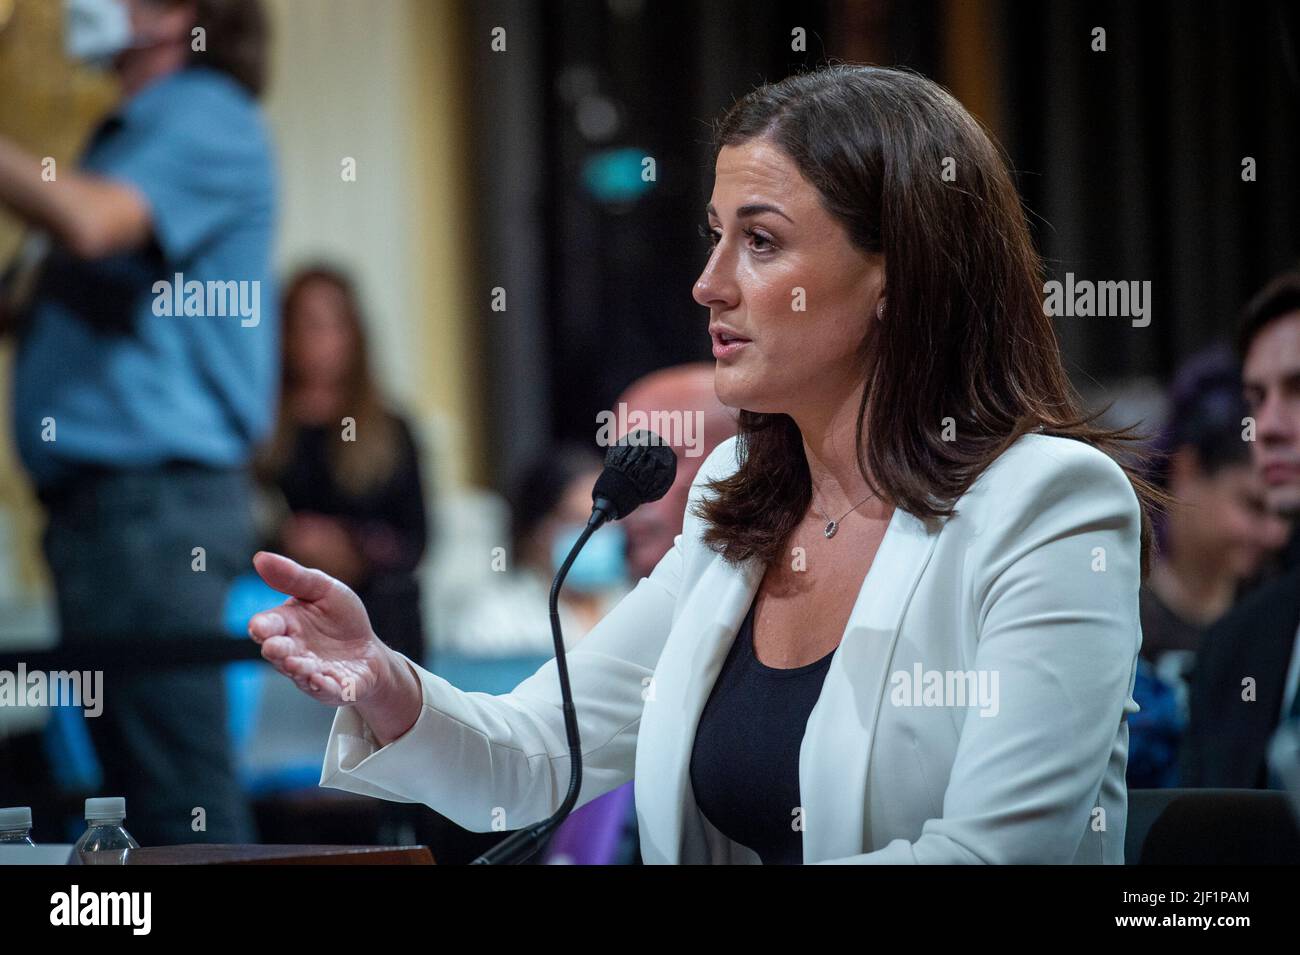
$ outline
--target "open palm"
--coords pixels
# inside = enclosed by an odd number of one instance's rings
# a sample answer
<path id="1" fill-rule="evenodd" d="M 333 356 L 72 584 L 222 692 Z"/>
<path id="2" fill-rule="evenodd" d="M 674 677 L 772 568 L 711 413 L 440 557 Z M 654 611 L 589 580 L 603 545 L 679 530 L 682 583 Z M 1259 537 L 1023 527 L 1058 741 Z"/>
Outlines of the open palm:
<path id="1" fill-rule="evenodd" d="M 251 638 L 262 647 L 262 656 L 312 698 L 333 705 L 359 703 L 374 694 L 386 670 L 386 649 L 374 634 L 362 602 L 349 587 L 319 570 L 306 568 L 285 556 L 260 551 L 253 559 L 255 570 L 270 587 L 292 596 L 282 605 L 252 616 L 247 627 Z"/>

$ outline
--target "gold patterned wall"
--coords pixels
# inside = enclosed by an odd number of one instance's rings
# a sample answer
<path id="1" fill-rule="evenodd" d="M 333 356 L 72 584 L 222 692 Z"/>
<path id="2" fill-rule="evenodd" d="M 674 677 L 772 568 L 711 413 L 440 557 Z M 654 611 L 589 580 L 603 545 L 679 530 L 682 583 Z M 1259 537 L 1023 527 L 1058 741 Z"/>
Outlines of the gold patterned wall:
<path id="1" fill-rule="evenodd" d="M 80 147 L 96 121 L 112 103 L 113 89 L 109 79 L 71 65 L 62 54 L 62 5 L 61 0 L 0 0 L 0 133 L 42 157 L 53 156 L 60 167 L 74 162 Z M 44 571 L 37 554 L 41 517 L 18 465 L 8 430 L 9 415 L 11 343 L 0 340 L 0 431 L 0 530 L 6 539 L 0 539 L 0 547 L 9 548 L 19 569 L 18 590 L 33 594 L 42 586 Z M 9 261 L 22 240 L 23 230 L 19 222 L 0 209 L 0 269 Z"/>

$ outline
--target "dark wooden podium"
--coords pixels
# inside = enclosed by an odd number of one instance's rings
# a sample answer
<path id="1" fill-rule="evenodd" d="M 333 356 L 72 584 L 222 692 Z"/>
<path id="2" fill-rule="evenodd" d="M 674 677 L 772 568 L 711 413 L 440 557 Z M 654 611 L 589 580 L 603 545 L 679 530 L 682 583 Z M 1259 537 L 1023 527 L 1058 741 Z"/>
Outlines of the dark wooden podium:
<path id="1" fill-rule="evenodd" d="M 433 853 L 425 846 L 260 845 L 221 844 L 194 844 L 153 847 L 127 850 L 125 864 L 131 865 L 434 865 Z"/>

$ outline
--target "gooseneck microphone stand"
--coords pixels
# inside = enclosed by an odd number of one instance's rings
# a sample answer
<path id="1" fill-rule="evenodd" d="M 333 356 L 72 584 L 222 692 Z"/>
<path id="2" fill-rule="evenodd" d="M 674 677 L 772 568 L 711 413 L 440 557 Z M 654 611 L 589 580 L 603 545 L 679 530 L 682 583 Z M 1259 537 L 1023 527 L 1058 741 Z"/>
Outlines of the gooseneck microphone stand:
<path id="1" fill-rule="evenodd" d="M 566 656 L 558 610 L 559 591 L 573 562 L 591 535 L 608 520 L 621 520 L 643 503 L 659 500 L 672 487 L 676 472 L 676 456 L 655 432 L 642 429 L 629 434 L 607 450 L 604 469 L 593 487 L 593 510 L 586 526 L 555 575 L 549 597 L 550 620 L 561 692 L 562 706 L 571 761 L 570 786 L 558 809 L 547 819 L 518 830 L 475 860 L 471 864 L 500 864 L 521 862 L 531 857 L 574 808 L 580 792 L 582 769 L 581 747 L 578 723 L 569 680 Z"/>
<path id="2" fill-rule="evenodd" d="M 589 538 L 610 517 L 600 499 L 596 504 L 587 524 L 554 577 L 549 598 L 550 620 L 562 697 L 562 707 L 571 761 L 571 774 L 568 790 L 558 809 L 548 818 L 519 830 L 472 861 L 476 865 L 517 864 L 525 861 L 538 851 L 549 835 L 558 827 L 574 808 L 580 791 L 582 772 L 580 734 L 568 675 L 565 649 L 558 610 L 559 593 L 571 565 Z"/>

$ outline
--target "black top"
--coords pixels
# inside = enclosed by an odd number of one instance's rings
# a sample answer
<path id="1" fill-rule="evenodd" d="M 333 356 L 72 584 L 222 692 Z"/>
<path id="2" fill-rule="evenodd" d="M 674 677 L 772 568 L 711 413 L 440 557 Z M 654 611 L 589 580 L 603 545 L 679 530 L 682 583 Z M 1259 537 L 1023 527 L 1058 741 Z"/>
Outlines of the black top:
<path id="1" fill-rule="evenodd" d="M 1238 788 L 1265 788 L 1269 785 L 1268 746 L 1282 716 L 1287 674 L 1300 621 L 1300 565 L 1248 595 L 1206 630 L 1191 681 L 1189 724 L 1183 741 L 1181 783 L 1183 787 Z M 1244 706 L 1240 700 L 1242 675 L 1259 675 L 1256 700 Z"/>
<path id="2" fill-rule="evenodd" d="M 274 481 L 292 512 L 310 511 L 343 520 L 366 563 L 366 578 L 355 588 L 366 606 L 375 633 L 387 644 L 419 662 L 424 656 L 419 587 L 414 573 L 424 553 L 428 531 L 420 462 L 411 431 L 404 419 L 395 416 L 399 451 L 393 473 L 364 494 L 353 494 L 335 482 L 328 460 L 330 443 L 339 439 L 336 426 L 300 426 L 292 455 Z"/>
<path id="3" fill-rule="evenodd" d="M 809 715 L 819 696 L 834 650 L 814 663 L 795 668 L 771 668 L 758 661 L 753 646 L 753 621 L 756 607 L 752 603 L 706 704 L 697 729 L 690 766 L 691 781 L 697 804 L 707 819 L 725 836 L 757 852 L 764 864 L 802 864 L 802 831 L 794 829 L 795 811 L 800 804 L 799 769 L 800 748 Z"/>
<path id="4" fill-rule="evenodd" d="M 1199 648 L 1205 628 L 1186 620 L 1173 611 L 1148 585 L 1144 584 L 1139 589 L 1139 604 L 1142 639 L 1140 655 L 1155 665 L 1163 654 L 1169 651 L 1191 650 L 1195 651 Z"/>

